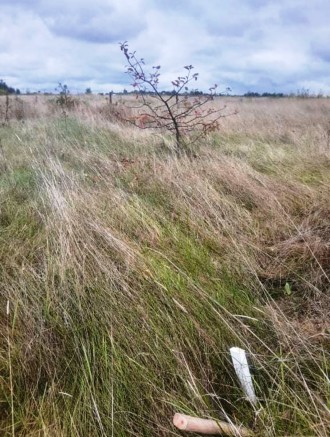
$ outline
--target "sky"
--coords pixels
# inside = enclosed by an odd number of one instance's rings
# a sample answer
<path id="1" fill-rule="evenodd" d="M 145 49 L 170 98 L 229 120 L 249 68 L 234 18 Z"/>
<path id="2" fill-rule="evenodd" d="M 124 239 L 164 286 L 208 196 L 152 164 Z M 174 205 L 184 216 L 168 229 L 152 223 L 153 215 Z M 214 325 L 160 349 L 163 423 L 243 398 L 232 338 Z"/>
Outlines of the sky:
<path id="1" fill-rule="evenodd" d="M 235 95 L 249 91 L 260 92 L 294 92 L 305 89 L 330 95 L 330 0 L 124 0 L 0 0 L 0 77 L 10 86 L 26 91 L 54 91 L 59 82 L 67 84 L 72 93 L 83 92 L 89 87 L 95 92 L 131 90 L 131 80 L 125 72 L 126 61 L 119 47 L 119 42 L 128 41 L 130 49 L 146 60 L 146 70 L 155 65 L 161 65 L 160 89 L 171 89 L 171 81 L 184 72 L 183 65 L 192 64 L 200 79 L 192 86 L 204 91 L 216 83 L 220 92 L 230 87 Z"/>

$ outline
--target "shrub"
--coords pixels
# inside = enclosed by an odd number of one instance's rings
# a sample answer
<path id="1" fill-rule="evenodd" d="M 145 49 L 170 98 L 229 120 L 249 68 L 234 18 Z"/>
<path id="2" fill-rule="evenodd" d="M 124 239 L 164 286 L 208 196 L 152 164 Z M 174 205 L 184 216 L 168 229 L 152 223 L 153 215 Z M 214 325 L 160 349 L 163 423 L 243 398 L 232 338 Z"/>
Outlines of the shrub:
<path id="1" fill-rule="evenodd" d="M 189 145 L 201 137 L 219 128 L 219 119 L 226 116 L 223 113 L 225 106 L 219 109 L 207 105 L 216 96 L 217 85 L 210 87 L 208 94 L 198 93 L 194 90 L 193 97 L 188 96 L 189 89 L 188 85 L 198 80 L 198 73 L 193 73 L 193 65 L 184 66 L 186 72 L 171 82 L 173 89 L 170 93 L 159 90 L 159 82 L 161 65 L 153 66 L 151 72 L 146 71 L 144 59 L 136 57 L 136 52 L 129 52 L 127 41 L 120 43 L 120 47 L 127 61 L 126 72 L 133 81 L 132 85 L 135 90 L 136 98 L 141 100 L 140 111 L 137 118 L 128 120 L 139 128 L 148 128 L 165 130 L 175 135 L 176 152 L 180 154 L 189 150 Z"/>

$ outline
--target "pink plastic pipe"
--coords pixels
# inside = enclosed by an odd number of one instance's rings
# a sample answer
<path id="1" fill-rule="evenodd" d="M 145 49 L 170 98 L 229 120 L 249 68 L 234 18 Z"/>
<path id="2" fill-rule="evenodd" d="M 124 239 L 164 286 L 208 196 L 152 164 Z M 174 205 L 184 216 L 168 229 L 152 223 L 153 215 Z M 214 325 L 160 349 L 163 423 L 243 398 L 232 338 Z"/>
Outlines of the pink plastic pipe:
<path id="1" fill-rule="evenodd" d="M 199 418 L 186 415 L 178 413 L 175 413 L 173 420 L 173 424 L 179 429 L 183 431 L 192 432 L 209 435 L 218 435 L 237 436 L 246 437 L 251 436 L 251 432 L 247 429 L 242 427 L 238 427 L 225 422 Z"/>

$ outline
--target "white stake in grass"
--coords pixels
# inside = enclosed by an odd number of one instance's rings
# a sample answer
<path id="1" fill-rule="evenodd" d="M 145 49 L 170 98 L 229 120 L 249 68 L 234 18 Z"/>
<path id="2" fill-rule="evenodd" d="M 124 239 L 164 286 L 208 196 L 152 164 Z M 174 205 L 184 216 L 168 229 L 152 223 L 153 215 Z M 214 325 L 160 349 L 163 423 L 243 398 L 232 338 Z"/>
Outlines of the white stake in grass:
<path id="1" fill-rule="evenodd" d="M 234 368 L 239 380 L 243 390 L 248 399 L 254 407 L 256 405 L 257 401 L 254 389 L 249 367 L 246 356 L 246 352 L 244 350 L 237 347 L 230 348 L 230 352 Z"/>

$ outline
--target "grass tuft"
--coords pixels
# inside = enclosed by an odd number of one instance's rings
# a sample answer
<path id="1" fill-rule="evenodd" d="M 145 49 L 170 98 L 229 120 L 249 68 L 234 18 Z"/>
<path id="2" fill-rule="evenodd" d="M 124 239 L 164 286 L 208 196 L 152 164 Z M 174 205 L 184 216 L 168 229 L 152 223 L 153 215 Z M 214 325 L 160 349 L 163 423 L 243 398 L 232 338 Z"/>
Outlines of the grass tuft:
<path id="1" fill-rule="evenodd" d="M 231 421 L 253 429 L 257 435 L 328 435 L 330 431 L 329 350 L 329 287 L 330 266 L 329 188 L 328 100 L 237 101 L 233 99 L 228 103 L 240 110 L 237 116 L 223 120 L 221 129 L 196 146 L 196 156 L 177 158 L 171 151 L 171 140 L 157 133 L 137 130 L 118 124 L 99 98 L 80 101 L 64 120 L 52 102 L 38 95 L 38 102 L 25 101 L 25 123 L 13 120 L 1 129 L 0 168 L 0 428 L 2 435 L 151 436 L 182 435 L 171 425 L 174 412 Z M 255 412 L 243 395 L 228 355 L 231 346 L 243 347 L 248 353 L 260 406 Z"/>

